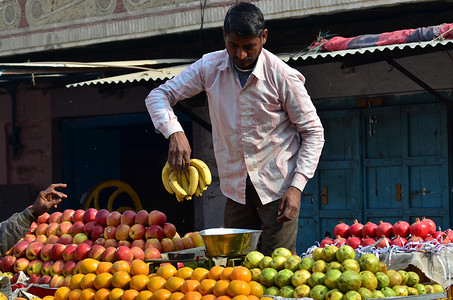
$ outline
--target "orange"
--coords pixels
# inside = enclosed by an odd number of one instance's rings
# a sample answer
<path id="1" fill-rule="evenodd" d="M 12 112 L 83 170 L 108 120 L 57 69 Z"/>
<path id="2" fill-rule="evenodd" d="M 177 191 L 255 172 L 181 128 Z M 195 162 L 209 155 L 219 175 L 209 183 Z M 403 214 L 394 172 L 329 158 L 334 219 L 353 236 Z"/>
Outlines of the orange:
<path id="1" fill-rule="evenodd" d="M 205 268 L 199 267 L 198 267 L 194 269 L 191 275 L 191 279 L 196 280 L 200 282 L 204 279 L 208 278 L 208 276 L 209 270 Z"/>
<path id="2" fill-rule="evenodd" d="M 111 290 L 109 296 L 109 300 L 121 300 L 121 298 L 124 292 L 124 290 L 120 288 L 115 288 Z"/>
<path id="3" fill-rule="evenodd" d="M 74 289 L 71 288 L 71 291 L 69 295 L 69 300 L 78 300 L 80 299 L 80 295 L 82 290 L 80 288 Z"/>
<path id="4" fill-rule="evenodd" d="M 265 297 L 261 297 L 260 300 L 273 300 L 273 297 L 263 296 Z"/>
<path id="5" fill-rule="evenodd" d="M 167 279 L 175 275 L 177 271 L 176 267 L 170 264 L 165 264 L 167 265 L 162 265 L 157 269 L 156 274 L 164 278 L 165 279 Z"/>
<path id="6" fill-rule="evenodd" d="M 67 300 L 69 299 L 69 295 L 71 291 L 69 287 L 61 287 L 56 290 L 54 295 L 55 299 L 56 300 Z"/>
<path id="7" fill-rule="evenodd" d="M 244 295 L 246 296 L 250 294 L 250 286 L 246 281 L 240 280 L 233 280 L 229 283 L 227 291 L 229 296 L 234 297 L 240 295 Z"/>
<path id="8" fill-rule="evenodd" d="M 121 271 L 114 273 L 111 280 L 111 283 L 114 288 L 119 288 L 126 289 L 130 286 L 129 285 L 131 278 L 128 272 L 124 271 Z"/>
<path id="9" fill-rule="evenodd" d="M 251 300 L 247 297 L 249 296 L 242 295 L 239 295 L 234 297 L 233 296 L 232 300 Z"/>
<path id="10" fill-rule="evenodd" d="M 172 292 L 172 293 L 177 292 L 179 292 L 181 287 L 184 283 L 185 281 L 184 279 L 179 277 L 174 276 L 169 278 L 168 279 L 165 284 L 165 288 Z"/>
<path id="11" fill-rule="evenodd" d="M 200 282 L 196 280 L 188 279 L 183 284 L 180 289 L 181 292 L 185 294 L 190 291 L 197 291 L 198 287 L 200 284 Z"/>
<path id="12" fill-rule="evenodd" d="M 181 292 L 173 292 L 169 298 L 167 299 L 170 300 L 181 300 L 184 296 L 185 295 Z"/>
<path id="13" fill-rule="evenodd" d="M 208 295 L 204 295 L 201 299 L 202 300 L 216 300 L 217 298 L 218 297 L 212 294 L 206 294 Z"/>
<path id="14" fill-rule="evenodd" d="M 43 297 L 42 300 L 55 300 L 55 297 L 50 295 L 47 295 Z"/>
<path id="15" fill-rule="evenodd" d="M 217 281 L 213 279 L 206 278 L 201 281 L 199 287 L 198 286 L 198 291 L 203 295 L 211 294 L 213 293 L 213 289 Z"/>
<path id="16" fill-rule="evenodd" d="M 85 274 L 92 273 L 96 273 L 96 271 L 97 267 L 100 262 L 98 260 L 90 258 L 85 258 L 80 265 L 80 269 L 81 273 Z"/>
<path id="17" fill-rule="evenodd" d="M 139 293 L 137 290 L 131 289 L 127 289 L 129 290 L 125 290 L 121 298 L 121 300 L 136 300 L 137 297 Z"/>
<path id="18" fill-rule="evenodd" d="M 193 271 L 194 270 L 190 267 L 184 266 L 186 267 L 179 268 L 176 273 L 175 276 L 182 278 L 186 280 L 191 278 L 191 275 Z"/>
<path id="19" fill-rule="evenodd" d="M 151 291 L 147 290 L 144 290 L 140 292 L 139 293 L 136 300 L 151 300 L 153 293 Z"/>
<path id="20" fill-rule="evenodd" d="M 131 275 L 138 275 L 142 274 L 145 275 L 149 275 L 149 267 L 148 263 L 138 259 L 134 259 L 131 264 L 130 271 Z"/>
<path id="21" fill-rule="evenodd" d="M 227 290 L 229 285 L 229 281 L 227 280 L 220 280 L 215 283 L 213 290 L 213 294 L 219 297 L 227 294 Z"/>
<path id="22" fill-rule="evenodd" d="M 225 267 L 220 275 L 220 279 L 229 280 L 231 280 L 231 274 L 234 268 L 232 267 Z"/>
<path id="23" fill-rule="evenodd" d="M 249 300 L 258 300 L 261 299 L 256 296 L 251 294 L 247 296 Z"/>
<path id="24" fill-rule="evenodd" d="M 224 295 L 220 296 L 216 299 L 219 300 L 231 300 L 233 299 L 229 296 L 227 295 Z"/>
<path id="25" fill-rule="evenodd" d="M 185 292 L 183 299 L 181 300 L 201 300 L 202 296 L 198 291 L 190 291 L 186 293 Z"/>
<path id="26" fill-rule="evenodd" d="M 156 277 L 151 278 L 148 283 L 147 285 L 147 289 L 154 293 L 155 292 L 160 289 L 163 288 L 166 282 L 166 281 L 163 277 L 159 276 L 154 276 Z"/>
<path id="27" fill-rule="evenodd" d="M 82 278 L 83 280 L 84 274 L 79 273 L 81 274 L 72 275 L 70 282 L 70 288 L 71 290 L 80 289 L 80 285 Z"/>
<path id="28" fill-rule="evenodd" d="M 83 289 L 80 295 L 80 300 L 94 300 L 94 296 L 96 291 L 92 288 L 86 288 L 88 289 Z"/>
<path id="29" fill-rule="evenodd" d="M 127 271 L 129 274 L 130 270 L 130 266 L 128 262 L 123 260 L 119 260 L 114 262 L 111 269 L 111 273 L 113 274 L 120 271 Z"/>
<path id="30" fill-rule="evenodd" d="M 253 295 L 259 298 L 262 297 L 263 293 L 264 293 L 263 288 L 263 286 L 258 282 L 254 281 L 250 281 L 249 283 L 250 289 L 250 295 Z"/>
<path id="31" fill-rule="evenodd" d="M 153 293 L 152 298 L 152 300 L 166 300 L 170 297 L 172 293 L 168 290 L 164 288 L 162 288 Z"/>
<path id="32" fill-rule="evenodd" d="M 140 292 L 141 291 L 147 288 L 147 283 L 148 285 L 149 280 L 148 276 L 143 274 L 133 275 L 130 281 L 130 288 Z"/>
<path id="33" fill-rule="evenodd" d="M 101 288 L 96 291 L 94 296 L 94 300 L 108 300 L 109 298 L 110 290 L 106 288 Z"/>
<path id="34" fill-rule="evenodd" d="M 82 290 L 90 288 L 94 288 L 94 282 L 97 275 L 93 273 L 92 273 L 85 274 L 80 283 L 80 286 Z"/>
<path id="35" fill-rule="evenodd" d="M 111 273 L 113 263 L 111 262 L 103 261 L 99 263 L 96 269 L 96 274 L 99 274 L 97 275 L 104 273 Z"/>
<path id="36" fill-rule="evenodd" d="M 252 276 L 251 272 L 247 267 L 241 266 L 236 266 L 231 273 L 231 280 L 242 280 L 248 282 L 251 280 Z"/>
<path id="37" fill-rule="evenodd" d="M 213 266 L 209 271 L 208 278 L 210 279 L 219 280 L 220 278 L 220 276 L 225 267 L 221 266 Z"/>
<path id="38" fill-rule="evenodd" d="M 107 288 L 111 288 L 112 287 L 112 283 L 111 283 L 113 275 L 109 273 L 101 273 L 103 274 L 96 275 L 96 277 L 94 281 L 94 287 L 97 289 Z"/>

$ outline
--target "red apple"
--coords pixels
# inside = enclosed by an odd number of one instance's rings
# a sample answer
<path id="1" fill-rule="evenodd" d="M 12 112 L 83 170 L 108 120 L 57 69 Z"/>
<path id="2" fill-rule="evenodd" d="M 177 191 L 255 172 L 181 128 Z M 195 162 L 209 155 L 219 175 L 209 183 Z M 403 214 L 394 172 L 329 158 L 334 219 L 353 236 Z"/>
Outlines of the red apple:
<path id="1" fill-rule="evenodd" d="M 150 247 L 153 247 L 157 249 L 161 252 L 162 252 L 162 248 L 161 243 L 157 238 L 152 238 L 147 240 L 146 239 L 145 248 L 146 249 Z"/>
<path id="2" fill-rule="evenodd" d="M 116 248 L 114 247 L 107 247 L 104 251 L 102 255 L 101 260 L 102 261 L 114 262 L 115 260 L 115 256 Z"/>
<path id="3" fill-rule="evenodd" d="M 134 224 L 135 224 L 135 218 L 136 214 L 134 211 L 130 210 L 127 210 L 123 212 L 121 216 L 121 224 L 125 224 L 131 226 Z"/>
<path id="4" fill-rule="evenodd" d="M 70 233 L 70 230 L 73 224 L 69 222 L 65 221 L 60 223 L 57 229 L 56 235 L 60 236 L 67 233 Z"/>
<path id="5" fill-rule="evenodd" d="M 46 212 L 47 213 L 44 213 L 38 217 L 36 222 L 38 225 L 42 223 L 48 223 L 48 220 L 50 216 L 50 214 Z"/>
<path id="6" fill-rule="evenodd" d="M 13 272 L 14 266 L 15 260 L 16 262 L 16 257 L 12 255 L 7 255 L 3 257 L 2 262 L 2 272 Z"/>
<path id="7" fill-rule="evenodd" d="M 51 250 L 50 257 L 53 261 L 56 261 L 62 259 L 62 255 L 64 250 L 66 247 L 66 245 L 57 243 L 55 244 L 54 244 Z"/>
<path id="8" fill-rule="evenodd" d="M 130 248 L 133 255 L 133 260 L 135 259 L 144 260 L 144 250 L 141 248 L 134 246 Z"/>
<path id="9" fill-rule="evenodd" d="M 175 236 L 176 232 L 176 228 L 174 224 L 168 222 L 164 224 L 162 228 L 163 230 L 164 236 L 168 238 L 173 238 Z"/>
<path id="10" fill-rule="evenodd" d="M 184 250 L 184 246 L 182 241 L 181 238 L 173 237 L 172 240 L 174 244 L 174 251 Z"/>
<path id="11" fill-rule="evenodd" d="M 71 222 L 72 224 L 72 218 L 75 212 L 75 210 L 73 209 L 66 209 L 62 212 L 61 221 L 62 222 Z"/>
<path id="12" fill-rule="evenodd" d="M 140 224 L 146 227 L 150 224 L 148 224 L 148 219 L 149 213 L 145 210 L 140 210 L 140 211 L 136 213 L 135 220 L 135 224 Z"/>
<path id="13" fill-rule="evenodd" d="M 35 222 L 32 222 L 32 225 L 31 223 L 29 233 L 34 233 L 34 232 L 38 226 L 39 225 Z"/>
<path id="14" fill-rule="evenodd" d="M 97 213 L 94 221 L 98 224 L 104 227 L 107 227 L 106 222 L 107 216 L 111 213 L 106 209 L 100 209 Z"/>
<path id="15" fill-rule="evenodd" d="M 131 245 L 131 249 L 133 247 L 138 247 L 144 250 L 145 248 L 145 244 L 146 244 L 145 240 L 141 239 L 142 240 L 134 240 Z"/>
<path id="16" fill-rule="evenodd" d="M 130 248 L 124 246 L 120 246 L 116 249 L 115 254 L 116 261 L 117 260 L 124 260 L 130 262 L 133 260 L 133 254 Z"/>
<path id="17" fill-rule="evenodd" d="M 88 236 L 84 233 L 79 233 L 75 235 L 73 239 L 73 243 L 78 244 L 78 245 L 83 243 L 84 241 L 88 240 Z"/>
<path id="18" fill-rule="evenodd" d="M 148 218 L 148 223 L 150 226 L 153 225 L 158 225 L 162 227 L 166 222 L 167 221 L 167 217 L 163 212 L 156 210 L 154 210 L 150 212 Z"/>
<path id="19" fill-rule="evenodd" d="M 62 275 L 62 273 L 64 266 L 66 262 L 64 260 L 60 259 L 60 260 L 55 261 L 52 266 L 50 270 L 50 276 L 58 275 Z"/>
<path id="20" fill-rule="evenodd" d="M 62 259 L 67 262 L 71 260 L 75 260 L 75 251 L 78 246 L 77 244 L 67 244 L 65 248 L 62 253 Z"/>
<path id="21" fill-rule="evenodd" d="M 50 222 L 46 229 L 45 233 L 48 238 L 51 235 L 57 235 L 57 231 L 58 229 L 59 223 L 53 222 L 51 224 Z"/>
<path id="22" fill-rule="evenodd" d="M 23 240 L 19 242 L 13 247 L 13 252 L 12 250 L 13 255 L 17 258 L 19 258 L 23 256 L 25 256 L 25 252 L 28 247 L 31 244 L 28 242 Z"/>
<path id="23" fill-rule="evenodd" d="M 146 230 L 145 226 L 141 224 L 135 224 L 130 228 L 129 233 L 129 237 L 133 240 L 142 240 L 145 238 L 145 234 Z"/>
<path id="24" fill-rule="evenodd" d="M 49 275 L 50 277 L 50 269 L 51 269 L 54 262 L 50 260 L 46 261 L 44 261 L 41 269 L 41 274 L 44 275 Z"/>
<path id="25" fill-rule="evenodd" d="M 106 248 L 111 247 L 115 247 L 115 248 L 117 247 L 117 243 L 118 243 L 116 239 L 112 238 L 114 239 L 107 239 L 105 242 L 104 247 Z"/>
<path id="26" fill-rule="evenodd" d="M 76 263 L 76 261 L 74 260 L 68 260 L 64 265 L 62 270 L 62 274 L 65 278 L 66 277 L 70 275 L 73 275 L 73 271 L 75 267 Z"/>
<path id="27" fill-rule="evenodd" d="M 91 247 L 94 243 L 94 241 L 89 239 L 82 242 L 86 244 L 87 244 Z"/>
<path id="28" fill-rule="evenodd" d="M 40 255 L 41 260 L 46 261 L 52 260 L 51 259 L 51 252 L 54 245 L 55 244 L 45 244 L 41 250 Z"/>
<path id="29" fill-rule="evenodd" d="M 104 246 L 105 244 L 105 240 L 106 242 L 105 238 L 101 237 L 99 238 L 94 241 L 94 245 L 99 245 Z"/>
<path id="30" fill-rule="evenodd" d="M 148 239 L 157 238 L 159 241 L 163 239 L 164 235 L 162 227 L 158 225 L 150 225 L 146 230 L 145 235 L 145 237 L 148 241 Z"/>
<path id="31" fill-rule="evenodd" d="M 33 242 L 31 243 L 30 243 L 25 252 L 26 257 L 31 261 L 36 259 L 40 257 L 40 252 L 44 245 L 38 242 Z"/>
<path id="32" fill-rule="evenodd" d="M 90 238 L 94 241 L 102 236 L 103 236 L 104 232 L 104 227 L 100 225 L 95 225 L 91 232 Z"/>
<path id="33" fill-rule="evenodd" d="M 98 211 L 97 209 L 93 208 L 88 208 L 85 212 L 83 216 L 83 221 L 86 225 L 89 222 L 93 221 L 94 223 L 96 215 Z"/>
<path id="34" fill-rule="evenodd" d="M 39 274 L 36 273 L 31 275 L 30 276 L 28 280 L 28 285 L 33 284 L 38 284 L 39 279 L 43 276 L 39 273 Z"/>
<path id="35" fill-rule="evenodd" d="M 73 275 L 80 274 L 81 272 L 80 267 L 83 261 L 82 259 L 81 261 L 77 261 L 77 262 L 73 270 Z"/>
<path id="36" fill-rule="evenodd" d="M 52 235 L 48 236 L 46 240 L 46 244 L 54 244 L 58 242 L 59 238 L 57 235 Z"/>
<path id="37" fill-rule="evenodd" d="M 64 280 L 64 276 L 62 275 L 54 275 L 49 283 L 50 288 L 58 288 L 63 286 Z"/>
<path id="38" fill-rule="evenodd" d="M 16 260 L 14 265 L 13 270 L 16 273 L 22 271 L 25 273 L 26 273 L 29 264 L 29 260 L 25 257 L 21 257 Z"/>
<path id="39" fill-rule="evenodd" d="M 88 252 L 87 258 L 92 258 L 100 261 L 103 253 L 105 250 L 104 246 L 98 245 L 93 245 Z"/>
<path id="40" fill-rule="evenodd" d="M 89 245 L 85 243 L 82 243 L 78 245 L 75 251 L 75 260 L 79 261 L 84 259 L 87 258 L 89 249 L 91 248 L 90 245 Z"/>
<path id="41" fill-rule="evenodd" d="M 73 236 L 70 234 L 68 233 L 64 233 L 66 234 L 61 235 L 57 243 L 66 245 L 68 244 L 72 244 L 73 242 Z"/>
<path id="42" fill-rule="evenodd" d="M 162 252 L 171 252 L 175 250 L 174 248 L 174 244 L 172 239 L 168 238 L 163 238 L 161 241 Z"/>
<path id="43" fill-rule="evenodd" d="M 183 236 L 185 237 L 181 238 L 184 248 L 185 249 L 190 249 L 195 247 L 194 244 L 193 240 L 188 236 Z"/>
<path id="44" fill-rule="evenodd" d="M 151 259 L 160 259 L 161 257 L 161 252 L 157 249 L 153 247 L 149 247 L 144 250 L 144 259 L 148 260 Z"/>
<path id="45" fill-rule="evenodd" d="M 34 274 L 41 274 L 42 264 L 43 266 L 43 261 L 39 259 L 35 259 L 35 260 L 30 261 L 27 268 L 27 274 L 30 276 Z"/>
<path id="46" fill-rule="evenodd" d="M 34 242 L 36 239 L 36 235 L 32 234 L 28 234 L 24 236 L 23 240 L 24 240 L 30 243 Z"/>
<path id="47" fill-rule="evenodd" d="M 37 236 L 36 237 L 35 242 L 39 242 L 43 244 L 43 245 L 46 244 L 47 238 L 47 236 L 42 234 Z"/>
<path id="48" fill-rule="evenodd" d="M 116 240 L 120 241 L 122 240 L 126 240 L 129 238 L 129 234 L 130 226 L 126 224 L 122 224 L 118 225 L 115 231 L 115 236 Z"/>
<path id="49" fill-rule="evenodd" d="M 115 239 L 115 235 L 116 227 L 114 226 L 107 226 L 104 230 L 104 237 L 106 240 L 109 239 Z"/>
<path id="50" fill-rule="evenodd" d="M 89 238 L 91 235 L 91 233 L 93 229 L 96 225 L 97 224 L 93 221 L 88 221 L 90 222 L 85 223 L 83 230 L 83 231 Z"/>
<path id="51" fill-rule="evenodd" d="M 37 236 L 42 235 L 46 235 L 46 230 L 49 224 L 47 223 L 40 223 L 36 229 L 35 230 L 35 235 Z"/>
<path id="52" fill-rule="evenodd" d="M 77 222 L 78 221 L 83 221 L 83 217 L 85 212 L 85 210 L 81 209 L 79 209 L 75 211 L 72 217 L 72 222 L 73 224 Z"/>
<path id="53" fill-rule="evenodd" d="M 51 223 L 59 223 L 61 222 L 62 212 L 57 211 L 50 214 L 48 221 L 49 225 Z"/>
<path id="54" fill-rule="evenodd" d="M 124 246 L 130 248 L 131 248 L 132 244 L 131 246 L 131 242 L 124 240 L 119 241 L 117 243 L 117 247 Z"/>
<path id="55" fill-rule="evenodd" d="M 42 275 L 39 279 L 37 283 L 40 284 L 45 285 L 50 283 L 52 277 L 49 275 Z"/>
<path id="56" fill-rule="evenodd" d="M 118 226 L 121 222 L 121 213 L 117 211 L 112 211 L 106 218 L 106 225 L 109 226 Z"/>

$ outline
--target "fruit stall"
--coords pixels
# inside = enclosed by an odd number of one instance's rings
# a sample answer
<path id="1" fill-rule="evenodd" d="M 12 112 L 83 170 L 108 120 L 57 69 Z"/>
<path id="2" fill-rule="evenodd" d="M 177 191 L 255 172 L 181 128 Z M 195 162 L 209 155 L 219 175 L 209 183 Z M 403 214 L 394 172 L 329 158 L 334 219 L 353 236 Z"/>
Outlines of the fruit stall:
<path id="1" fill-rule="evenodd" d="M 334 237 L 327 237 L 300 253 L 292 253 L 286 248 L 276 248 L 269 257 L 257 250 L 261 230 L 211 228 L 194 232 L 185 232 L 173 224 L 162 211 L 110 211 L 103 209 L 87 209 L 69 209 L 41 215 L 31 227 L 30 232 L 1 258 L 0 297 L 11 299 L 80 300 L 268 300 L 286 298 L 308 298 L 316 300 L 354 300 L 384 298 L 436 299 L 451 299 L 451 295 L 452 231 L 439 231 L 432 220 L 420 219 L 410 224 L 404 220 L 393 224 L 386 222 L 362 224 L 356 220 L 353 224 L 340 223 L 333 229 Z M 176 195 L 176 201 L 185 201 L 205 190 L 209 183 L 209 172 L 195 169 L 183 176 L 176 174 L 167 165 L 162 172 L 163 182 L 168 184 L 167 189 Z"/>

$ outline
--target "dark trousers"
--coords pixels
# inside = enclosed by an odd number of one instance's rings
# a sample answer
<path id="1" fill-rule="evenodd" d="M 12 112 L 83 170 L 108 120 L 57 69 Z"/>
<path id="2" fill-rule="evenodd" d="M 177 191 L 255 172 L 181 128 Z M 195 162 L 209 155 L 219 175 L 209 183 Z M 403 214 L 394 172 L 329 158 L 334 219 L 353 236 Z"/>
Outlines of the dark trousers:
<path id="1" fill-rule="evenodd" d="M 270 256 L 273 250 L 277 248 L 282 247 L 289 249 L 294 254 L 296 250 L 296 244 L 298 225 L 298 217 L 292 220 L 284 223 L 277 222 L 278 212 L 278 208 L 280 200 L 274 201 L 265 205 L 262 204 L 255 189 L 252 185 L 247 185 L 246 192 L 246 204 L 240 204 L 228 198 L 225 205 L 224 224 L 226 228 L 257 229 L 263 230 L 257 250 L 266 255 Z"/>

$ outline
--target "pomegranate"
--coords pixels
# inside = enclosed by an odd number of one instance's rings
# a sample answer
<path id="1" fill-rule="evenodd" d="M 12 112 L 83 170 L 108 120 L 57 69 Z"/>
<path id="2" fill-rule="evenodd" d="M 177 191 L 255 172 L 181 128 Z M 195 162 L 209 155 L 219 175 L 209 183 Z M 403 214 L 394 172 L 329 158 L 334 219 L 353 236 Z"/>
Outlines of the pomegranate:
<path id="1" fill-rule="evenodd" d="M 373 238 L 376 237 L 376 232 L 378 225 L 375 225 L 377 224 L 371 222 L 367 222 L 364 226 L 362 230 L 362 237 L 367 238 L 365 237 L 369 237 Z"/>
<path id="2" fill-rule="evenodd" d="M 407 239 L 404 237 L 402 237 L 398 235 L 393 239 L 392 238 L 391 244 L 397 246 L 401 247 L 407 244 Z"/>
<path id="3" fill-rule="evenodd" d="M 320 247 L 323 248 L 328 245 L 330 245 L 334 243 L 334 239 L 333 239 L 329 237 L 325 237 L 322 241 L 321 240 Z"/>
<path id="4" fill-rule="evenodd" d="M 349 235 L 351 236 L 355 236 L 361 238 L 362 236 L 362 230 L 364 226 L 364 225 L 358 222 L 358 220 L 355 220 L 353 224 L 350 226 L 349 231 Z"/>
<path id="5" fill-rule="evenodd" d="M 359 237 L 355 236 L 352 236 L 348 238 L 346 244 L 347 245 L 351 246 L 354 250 L 355 249 L 360 245 L 361 245 L 362 241 Z"/>
<path id="6" fill-rule="evenodd" d="M 388 238 L 392 237 L 393 235 L 393 225 L 387 222 L 383 222 L 382 220 L 378 222 L 380 223 L 379 224 L 376 230 L 376 236 L 380 237 L 384 236 Z"/>
<path id="7" fill-rule="evenodd" d="M 410 227 L 410 233 L 412 236 L 419 237 L 423 239 L 428 235 L 428 228 L 425 222 L 420 221 L 419 217 L 418 219 L 417 217 L 415 221 Z"/>
<path id="8" fill-rule="evenodd" d="M 340 237 L 342 236 L 336 236 L 338 237 L 334 240 L 333 245 L 337 246 L 338 248 L 342 246 L 343 245 L 345 245 L 347 241 L 346 238 Z"/>
<path id="9" fill-rule="evenodd" d="M 363 238 L 362 241 L 362 246 L 365 246 L 363 247 L 372 245 L 377 242 L 376 241 L 375 239 L 370 237 L 365 237 L 367 238 Z"/>
<path id="10" fill-rule="evenodd" d="M 435 239 L 437 239 L 447 233 L 444 232 L 442 231 L 437 231 L 432 234 L 430 235 Z"/>
<path id="11" fill-rule="evenodd" d="M 337 237 L 339 236 L 343 238 L 347 238 L 349 235 L 349 225 L 346 224 L 342 221 L 340 221 L 339 224 L 336 225 L 334 229 L 334 236 Z"/>
<path id="12" fill-rule="evenodd" d="M 439 243 L 444 244 L 448 244 L 450 243 L 450 239 L 449 239 L 447 234 L 444 234 L 442 235 L 437 238 L 436 238 Z"/>
<path id="13" fill-rule="evenodd" d="M 428 236 L 425 238 L 425 242 L 433 242 L 435 244 L 439 243 L 438 242 L 438 240 L 432 236 Z"/>
<path id="14" fill-rule="evenodd" d="M 416 236 L 412 236 L 412 237 L 408 239 L 408 241 L 407 245 L 412 248 L 418 248 L 422 247 L 422 243 L 424 243 L 424 239 L 420 237 Z"/>
<path id="15" fill-rule="evenodd" d="M 404 221 L 397 221 L 393 226 L 393 235 L 395 236 L 399 236 L 405 238 L 406 238 L 409 236 L 410 232 L 410 225 L 408 222 Z"/>
<path id="16" fill-rule="evenodd" d="M 451 229 L 447 229 L 445 232 L 447 235 L 450 241 L 452 241 L 453 239 L 453 231 Z"/>
<path id="17" fill-rule="evenodd" d="M 424 217 L 422 218 L 422 222 L 423 222 L 427 225 L 428 229 L 428 234 L 431 235 L 436 231 L 436 226 L 435 222 L 431 219 L 430 219 Z"/>
<path id="18" fill-rule="evenodd" d="M 382 235 L 382 237 L 378 242 L 376 245 L 377 248 L 385 248 L 390 246 L 391 244 L 391 240 L 384 235 Z"/>

